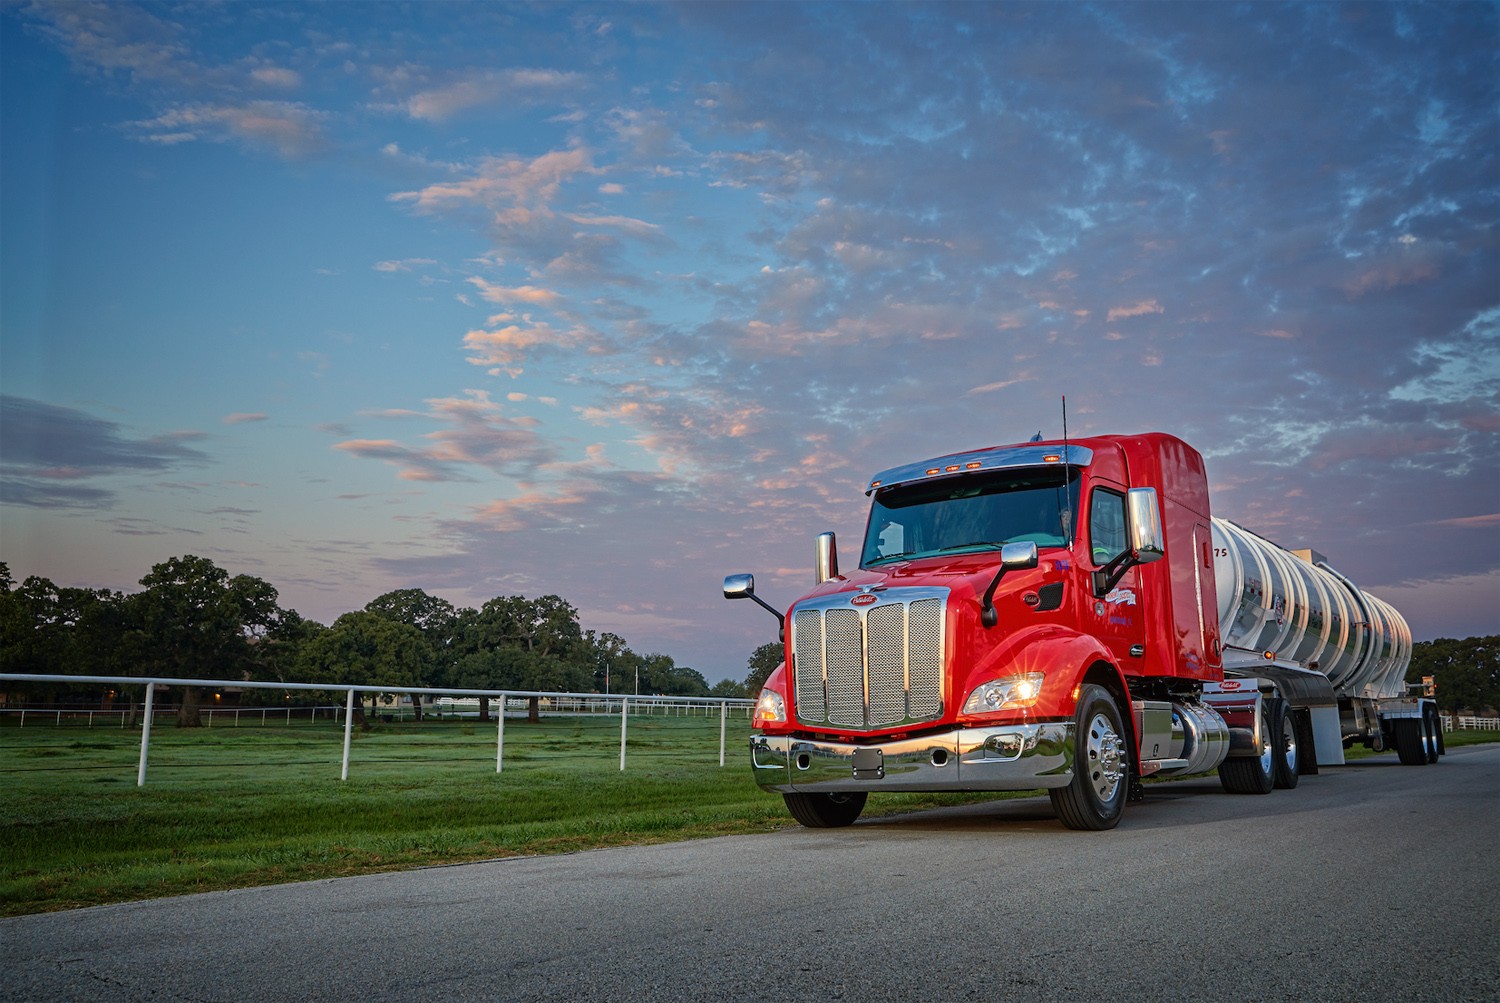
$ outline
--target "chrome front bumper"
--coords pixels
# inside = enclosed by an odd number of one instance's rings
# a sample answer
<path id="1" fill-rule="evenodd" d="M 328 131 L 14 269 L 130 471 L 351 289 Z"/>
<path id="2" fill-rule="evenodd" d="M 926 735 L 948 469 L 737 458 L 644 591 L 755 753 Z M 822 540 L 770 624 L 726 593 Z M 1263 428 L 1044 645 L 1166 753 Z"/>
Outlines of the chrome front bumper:
<path id="1" fill-rule="evenodd" d="M 764 789 L 782 792 L 925 791 L 1003 791 L 1066 787 L 1073 775 L 1074 725 L 1071 721 L 965 729 L 867 745 L 753 734 L 749 743 L 755 781 Z"/>

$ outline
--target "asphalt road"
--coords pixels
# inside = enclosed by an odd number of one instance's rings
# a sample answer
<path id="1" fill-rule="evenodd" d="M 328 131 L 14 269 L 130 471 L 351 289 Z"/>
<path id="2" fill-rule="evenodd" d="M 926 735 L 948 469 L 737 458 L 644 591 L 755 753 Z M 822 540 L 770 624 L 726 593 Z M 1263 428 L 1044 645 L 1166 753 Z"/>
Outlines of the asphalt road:
<path id="1" fill-rule="evenodd" d="M 1214 779 L 1153 786 L 1112 833 L 1075 833 L 1060 827 L 1043 797 L 858 822 L 846 830 L 805 830 L 501 861 L 228 892 L 0 920 L 0 999 L 21 1001 L 464 1000 L 533 1001 L 1000 1001 L 1099 1000 L 1500 1001 L 1500 745 L 1452 750 L 1437 766 L 1401 767 L 1390 754 L 1303 778 L 1300 788 L 1260 797 L 1224 795 Z"/>

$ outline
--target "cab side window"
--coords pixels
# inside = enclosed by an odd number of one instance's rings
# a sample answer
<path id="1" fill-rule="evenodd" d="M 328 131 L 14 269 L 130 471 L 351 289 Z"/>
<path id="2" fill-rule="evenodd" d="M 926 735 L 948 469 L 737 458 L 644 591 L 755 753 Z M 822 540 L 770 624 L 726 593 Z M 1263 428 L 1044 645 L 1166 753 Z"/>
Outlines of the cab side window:
<path id="1" fill-rule="evenodd" d="M 1089 535 L 1092 559 L 1096 565 L 1103 566 L 1126 549 L 1128 539 L 1126 524 L 1125 497 L 1121 494 L 1101 488 L 1094 490 L 1091 497 L 1089 523 Z"/>

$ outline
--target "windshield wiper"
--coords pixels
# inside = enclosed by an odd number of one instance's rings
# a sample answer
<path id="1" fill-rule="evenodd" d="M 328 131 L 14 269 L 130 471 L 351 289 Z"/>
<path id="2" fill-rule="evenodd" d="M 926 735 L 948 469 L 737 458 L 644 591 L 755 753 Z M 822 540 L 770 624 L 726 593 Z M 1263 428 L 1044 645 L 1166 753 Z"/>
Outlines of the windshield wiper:
<path id="1" fill-rule="evenodd" d="M 946 547 L 940 548 L 936 553 L 943 553 L 954 552 L 967 549 L 999 549 L 1003 547 L 1007 541 L 976 541 L 968 543 L 951 545 Z"/>
<path id="2" fill-rule="evenodd" d="M 878 558 L 868 561 L 865 566 L 868 567 L 905 559 L 915 556 L 916 552 L 908 551 L 901 552 L 882 556 Z"/>

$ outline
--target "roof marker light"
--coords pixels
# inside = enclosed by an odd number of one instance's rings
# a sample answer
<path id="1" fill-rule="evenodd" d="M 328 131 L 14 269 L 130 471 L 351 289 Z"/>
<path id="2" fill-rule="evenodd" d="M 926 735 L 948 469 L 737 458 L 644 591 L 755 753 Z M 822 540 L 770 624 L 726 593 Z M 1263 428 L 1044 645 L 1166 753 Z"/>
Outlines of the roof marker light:
<path id="1" fill-rule="evenodd" d="M 1061 458 L 1060 454 L 1047 454 L 1043 456 L 1044 462 L 1053 463 L 1059 462 Z"/>
<path id="2" fill-rule="evenodd" d="M 955 472 L 961 469 L 960 465 L 955 464 L 953 465 L 949 465 L 944 468 L 944 472 Z"/>
<path id="3" fill-rule="evenodd" d="M 971 461 L 965 465 L 965 469 L 972 470 L 981 468 L 983 464 L 979 461 Z"/>

